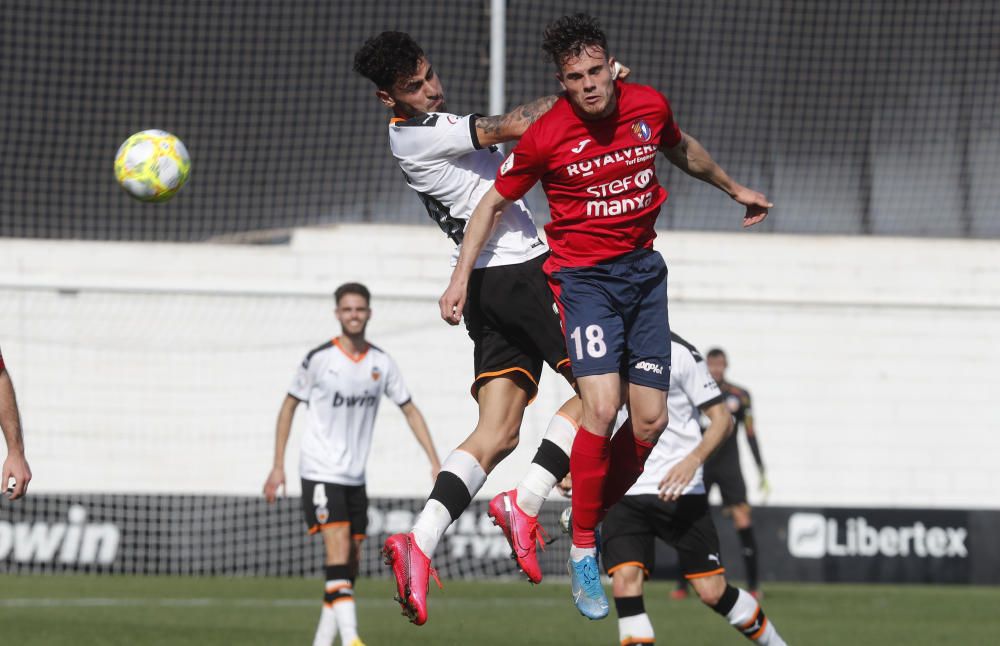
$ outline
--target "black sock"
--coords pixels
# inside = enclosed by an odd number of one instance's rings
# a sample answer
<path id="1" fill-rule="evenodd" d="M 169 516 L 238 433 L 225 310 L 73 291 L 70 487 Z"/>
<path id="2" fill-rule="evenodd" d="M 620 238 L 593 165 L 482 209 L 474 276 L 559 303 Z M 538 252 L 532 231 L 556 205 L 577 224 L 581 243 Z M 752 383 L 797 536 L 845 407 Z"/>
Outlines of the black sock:
<path id="1" fill-rule="evenodd" d="M 539 465 L 555 477 L 557 483 L 563 480 L 569 472 L 570 468 L 570 459 L 568 455 L 552 441 L 543 438 L 532 462 Z"/>
<path id="2" fill-rule="evenodd" d="M 471 496 L 468 487 L 459 476 L 452 472 L 441 470 L 438 475 L 429 498 L 439 501 L 448 511 L 453 521 L 458 519 L 471 503 Z"/>
<path id="3" fill-rule="evenodd" d="M 639 615 L 645 613 L 643 596 L 624 597 L 614 597 L 617 614 L 621 618 Z"/>
<path id="4" fill-rule="evenodd" d="M 745 564 L 747 579 L 747 588 L 752 591 L 758 589 L 758 570 L 757 547 L 753 527 L 752 526 L 737 530 L 742 547 L 742 552 Z"/>
<path id="5" fill-rule="evenodd" d="M 724 592 L 715 606 L 712 606 L 712 609 L 724 617 L 726 617 L 735 605 L 739 597 L 739 590 L 728 584 L 727 584 Z"/>

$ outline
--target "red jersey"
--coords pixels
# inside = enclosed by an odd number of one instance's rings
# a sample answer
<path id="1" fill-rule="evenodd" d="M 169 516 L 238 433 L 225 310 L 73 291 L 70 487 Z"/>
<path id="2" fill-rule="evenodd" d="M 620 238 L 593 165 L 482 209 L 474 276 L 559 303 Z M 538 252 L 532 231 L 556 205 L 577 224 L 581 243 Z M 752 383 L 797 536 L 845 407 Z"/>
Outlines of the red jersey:
<path id="1" fill-rule="evenodd" d="M 681 142 L 681 135 L 666 97 L 652 87 L 616 81 L 617 110 L 602 120 L 588 121 L 578 117 L 566 97 L 560 98 L 551 109 L 530 127 L 499 169 L 494 187 L 506 199 L 519 200 L 540 178 L 550 206 L 551 220 L 545 227 L 551 254 L 544 268 L 550 274 L 563 267 L 591 266 L 642 248 L 651 248 L 655 234 L 654 224 L 667 194 L 655 176 L 655 158 L 658 150 L 672 148 Z"/>

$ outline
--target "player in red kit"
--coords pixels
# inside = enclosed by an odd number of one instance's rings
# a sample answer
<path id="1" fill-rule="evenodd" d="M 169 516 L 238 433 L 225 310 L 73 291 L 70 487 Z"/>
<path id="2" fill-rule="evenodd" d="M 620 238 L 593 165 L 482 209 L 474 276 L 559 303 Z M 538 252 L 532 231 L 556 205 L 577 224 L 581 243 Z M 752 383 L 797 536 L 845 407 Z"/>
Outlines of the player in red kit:
<path id="1" fill-rule="evenodd" d="M 450 284 L 440 301 L 442 316 L 456 323 L 461 317 L 474 258 L 491 233 L 501 211 L 541 180 L 550 205 L 551 222 L 545 227 L 551 254 L 544 267 L 562 316 L 565 340 L 583 404 L 583 421 L 573 443 L 570 466 L 573 483 L 573 543 L 569 565 L 574 601 L 581 613 L 593 620 L 605 617 L 609 606 L 600 582 L 594 530 L 607 510 L 624 495 L 641 473 L 644 461 L 667 424 L 666 398 L 670 371 L 670 335 L 667 315 L 666 266 L 661 256 L 652 249 L 656 218 L 668 194 L 656 178 L 654 161 L 658 151 L 687 173 L 720 188 L 745 207 L 744 227 L 763 221 L 771 205 L 763 195 L 734 182 L 695 139 L 678 128 L 666 97 L 652 87 L 613 80 L 605 35 L 592 17 L 579 14 L 558 19 L 545 30 L 543 49 L 553 58 L 565 94 L 524 135 L 500 168 L 494 186 L 484 195 L 468 223 L 462 250 Z M 617 413 L 626 402 L 632 420 L 610 439 Z"/>

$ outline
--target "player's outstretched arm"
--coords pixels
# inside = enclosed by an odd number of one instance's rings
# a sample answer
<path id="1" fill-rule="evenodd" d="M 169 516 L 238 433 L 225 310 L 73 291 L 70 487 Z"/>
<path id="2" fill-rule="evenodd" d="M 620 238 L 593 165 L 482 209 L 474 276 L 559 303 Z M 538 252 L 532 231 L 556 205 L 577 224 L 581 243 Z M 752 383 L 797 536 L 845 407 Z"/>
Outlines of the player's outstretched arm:
<path id="1" fill-rule="evenodd" d="M 746 207 L 743 224 L 744 228 L 752 226 L 764 220 L 773 204 L 761 193 L 748 188 L 732 180 L 707 151 L 692 135 L 682 132 L 681 140 L 675 147 L 661 150 L 670 162 L 688 174 L 719 188 L 737 202 Z"/>
<path id="2" fill-rule="evenodd" d="M 279 412 L 276 427 L 276 434 L 274 458 L 272 469 L 265 483 L 263 490 L 265 498 L 269 503 L 273 503 L 277 498 L 279 490 L 286 485 L 284 468 L 285 458 L 285 451 L 296 409 L 301 401 L 290 395 L 286 395 Z"/>
<path id="3" fill-rule="evenodd" d="M 559 97 L 555 95 L 549 95 L 516 107 L 506 114 L 479 118 L 475 122 L 478 140 L 482 147 L 513 141 L 521 137 L 528 128 L 533 123 L 550 109 Z"/>
<path id="4" fill-rule="evenodd" d="M 506 114 L 486 117 L 481 117 L 476 120 L 477 138 L 482 147 L 509 142 L 520 138 L 529 127 L 552 107 L 558 99 L 558 95 L 549 95 L 515 107 Z M 614 78 L 624 80 L 630 75 L 631 69 L 615 60 L 613 72 Z"/>
<path id="5" fill-rule="evenodd" d="M 10 499 L 14 500 L 23 496 L 27 493 L 27 488 L 32 476 L 24 454 L 24 446 L 19 414 L 13 384 L 9 374 L 5 368 L 0 367 L 0 426 L 6 442 L 7 454 L 0 471 L 0 492 L 6 493 Z M 15 482 L 12 489 L 8 490 L 9 481 L 13 478 Z"/>
<path id="6" fill-rule="evenodd" d="M 498 193 L 492 186 L 481 200 L 473 212 L 466 227 L 457 264 L 453 271 L 449 285 L 439 301 L 440 310 L 442 319 L 452 325 L 457 325 L 461 320 L 467 292 L 469 278 L 475 263 L 483 247 L 490 238 L 504 210 L 511 202 Z"/>
<path id="7" fill-rule="evenodd" d="M 431 466 L 431 475 L 432 481 L 436 479 L 441 467 L 438 455 L 425 420 L 421 412 L 411 400 L 400 407 L 412 432 L 426 454 Z"/>
<path id="8" fill-rule="evenodd" d="M 733 419 L 723 403 L 719 402 L 702 410 L 711 422 L 703 435 L 701 442 L 680 462 L 670 469 L 661 481 L 659 486 L 661 498 L 669 501 L 678 499 L 697 471 L 718 448 L 733 433 Z"/>

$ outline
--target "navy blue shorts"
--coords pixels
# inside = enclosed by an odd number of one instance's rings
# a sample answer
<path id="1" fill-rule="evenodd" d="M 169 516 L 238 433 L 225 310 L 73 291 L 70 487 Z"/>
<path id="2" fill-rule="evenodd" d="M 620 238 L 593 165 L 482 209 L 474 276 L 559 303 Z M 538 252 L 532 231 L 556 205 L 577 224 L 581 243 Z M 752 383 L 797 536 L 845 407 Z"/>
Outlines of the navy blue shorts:
<path id="1" fill-rule="evenodd" d="M 550 284 L 563 319 L 563 329 L 573 373 L 576 377 L 613 373 L 624 375 L 629 382 L 665 391 L 669 389 L 670 365 L 670 335 L 667 308 L 667 268 L 660 254 L 650 249 L 641 249 L 596 266 L 559 269 L 550 276 Z"/>

